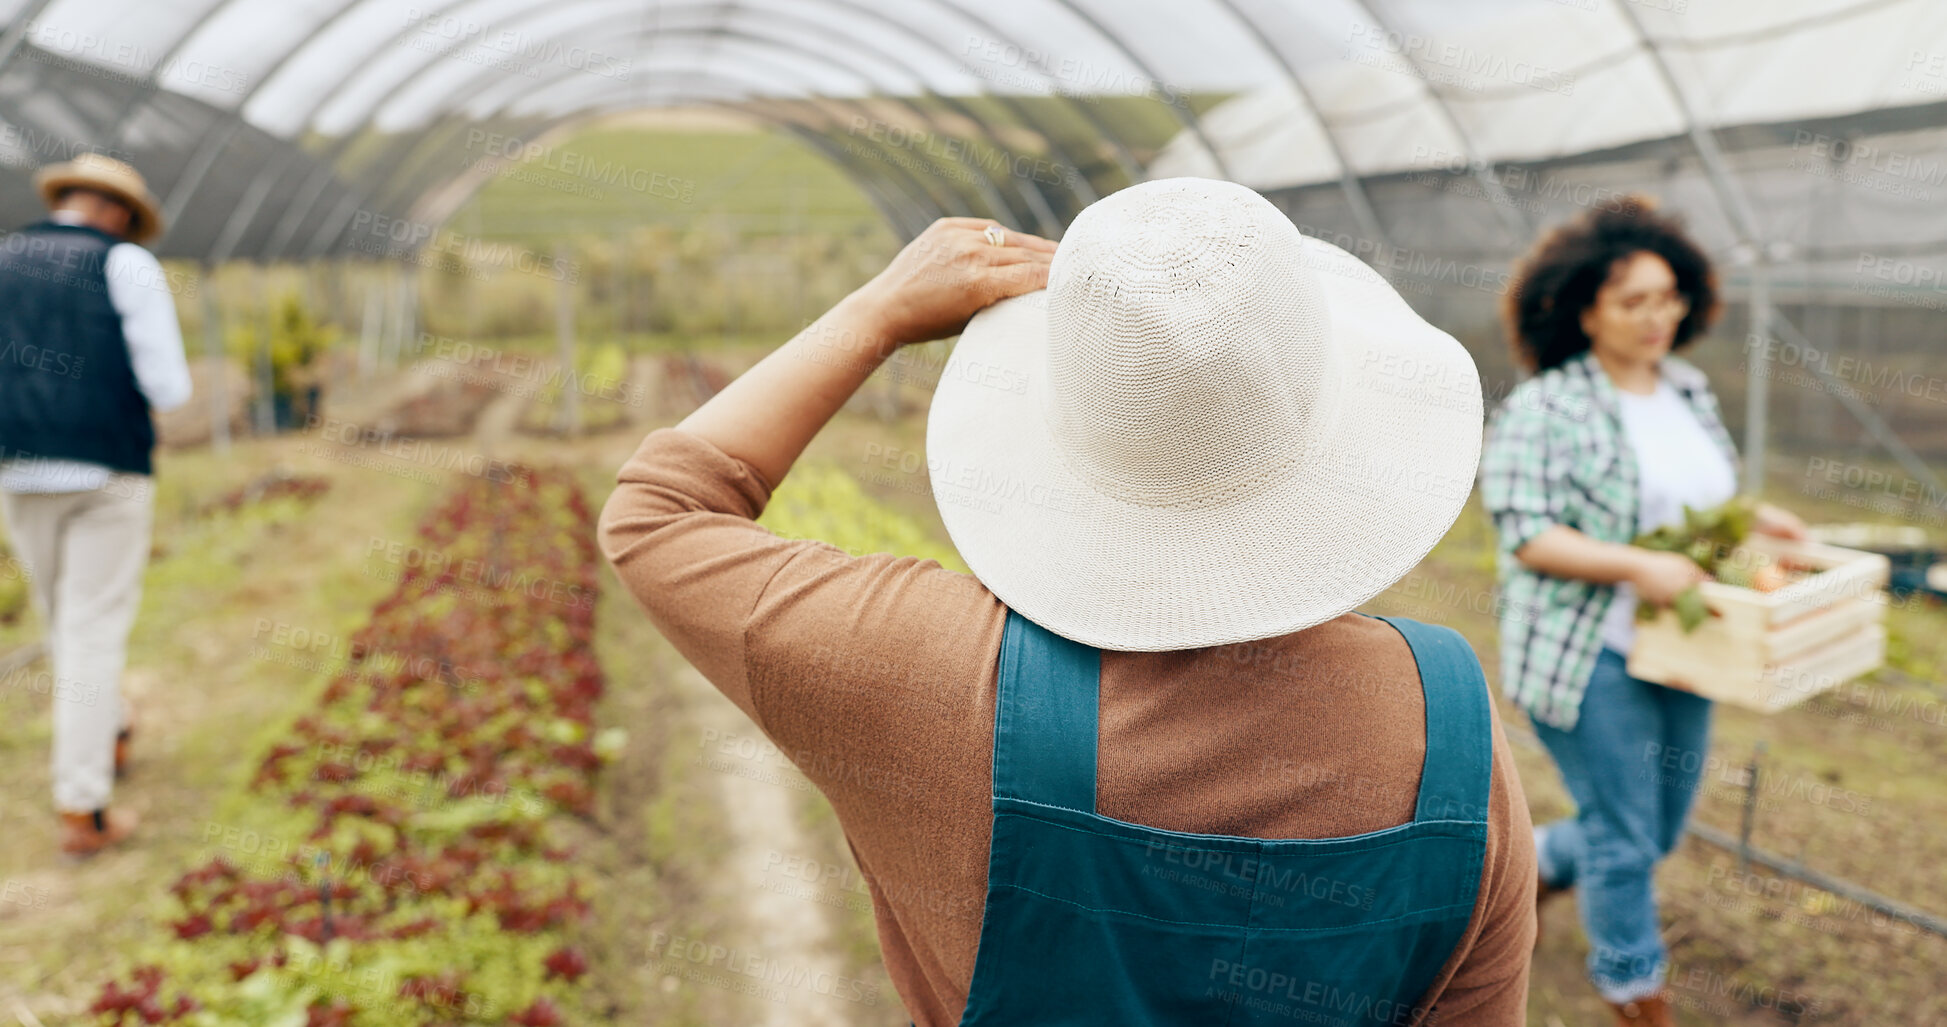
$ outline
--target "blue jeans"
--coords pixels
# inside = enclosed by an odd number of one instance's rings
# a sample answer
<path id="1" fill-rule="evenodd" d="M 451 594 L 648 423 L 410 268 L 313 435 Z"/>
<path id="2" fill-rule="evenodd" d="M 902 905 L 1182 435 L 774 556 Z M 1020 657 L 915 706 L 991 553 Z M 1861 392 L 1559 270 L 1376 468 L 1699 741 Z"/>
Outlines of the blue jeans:
<path id="1" fill-rule="evenodd" d="M 1575 886 L 1581 919 L 1591 946 L 1587 973 L 1607 1000 L 1626 1003 L 1658 992 L 1667 972 L 1668 954 L 1661 940 L 1653 883 L 1654 867 L 1680 840 L 1707 754 L 1712 702 L 1699 696 L 1629 677 L 1624 654 L 1605 647 L 1599 654 L 1574 730 L 1565 731 L 1537 722 L 1535 732 L 1552 757 L 1577 807 L 1576 816 L 1546 825 L 1538 831 L 1537 852 L 1541 880 L 1553 887 Z"/>

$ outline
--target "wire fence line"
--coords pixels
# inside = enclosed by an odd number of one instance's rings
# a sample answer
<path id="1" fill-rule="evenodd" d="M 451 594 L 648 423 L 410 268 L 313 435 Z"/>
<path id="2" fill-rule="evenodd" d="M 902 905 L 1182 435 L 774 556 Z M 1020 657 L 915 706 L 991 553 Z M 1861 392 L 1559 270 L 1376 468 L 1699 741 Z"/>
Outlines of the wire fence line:
<path id="1" fill-rule="evenodd" d="M 1686 834 L 1738 856 L 1740 874 L 1751 864 L 1762 866 L 1779 876 L 1798 881 L 1947 939 L 1947 919 L 1876 892 L 1854 881 L 1811 868 L 1798 861 L 1752 845 L 1750 839 L 1761 770 L 1762 743 L 1747 767 L 1743 785 L 1745 789 L 1744 814 L 1739 834 L 1735 835 L 1692 819 L 1686 824 Z M 1546 751 L 1532 732 L 1513 725 L 1503 725 L 1510 740 L 1534 750 Z"/>

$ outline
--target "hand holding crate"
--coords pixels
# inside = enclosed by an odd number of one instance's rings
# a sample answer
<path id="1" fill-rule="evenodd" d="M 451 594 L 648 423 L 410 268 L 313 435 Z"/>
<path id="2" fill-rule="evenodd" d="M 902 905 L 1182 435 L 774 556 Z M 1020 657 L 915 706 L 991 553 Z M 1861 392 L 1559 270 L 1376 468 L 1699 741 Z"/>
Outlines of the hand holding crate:
<path id="1" fill-rule="evenodd" d="M 1712 699 L 1766 712 L 1783 709 L 1882 666 L 1885 659 L 1884 590 L 1890 572 L 1886 556 L 1807 541 L 1794 541 L 1753 534 L 1740 541 L 1718 562 L 1718 580 L 1702 583 L 1696 591 L 1709 615 L 1693 630 L 1685 631 L 1674 609 L 1660 609 L 1639 628 L 1627 662 L 1630 676 L 1692 691 Z"/>

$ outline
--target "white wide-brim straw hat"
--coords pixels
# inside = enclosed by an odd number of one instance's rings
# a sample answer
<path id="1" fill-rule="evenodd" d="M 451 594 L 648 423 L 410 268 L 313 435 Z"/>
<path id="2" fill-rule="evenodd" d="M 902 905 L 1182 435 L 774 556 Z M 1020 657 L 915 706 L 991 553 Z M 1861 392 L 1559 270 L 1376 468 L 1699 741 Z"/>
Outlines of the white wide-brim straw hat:
<path id="1" fill-rule="evenodd" d="M 56 205 L 62 191 L 73 188 L 87 188 L 107 193 L 116 197 L 132 210 L 128 231 L 128 240 L 139 243 L 145 242 L 159 234 L 163 227 L 160 205 L 137 170 L 125 162 L 94 153 L 82 153 L 70 161 L 44 166 L 34 175 L 34 183 L 45 205 L 51 209 Z"/>
<path id="2" fill-rule="evenodd" d="M 1330 620 L 1361 605 L 1406 575 L 1453 524 L 1471 489 L 1482 444 L 1482 398 L 1477 368 L 1457 340 L 1421 319 L 1382 277 L 1346 251 L 1302 234 L 1276 207 L 1248 187 L 1218 180 L 1175 177 L 1132 186 L 1091 204 L 1077 215 L 1053 258 L 1047 289 L 996 303 L 973 318 L 950 356 L 930 408 L 927 439 L 930 480 L 947 531 L 975 576 L 1011 609 L 1060 636 L 1105 650 L 1140 651 L 1189 649 L 1279 636 Z"/>

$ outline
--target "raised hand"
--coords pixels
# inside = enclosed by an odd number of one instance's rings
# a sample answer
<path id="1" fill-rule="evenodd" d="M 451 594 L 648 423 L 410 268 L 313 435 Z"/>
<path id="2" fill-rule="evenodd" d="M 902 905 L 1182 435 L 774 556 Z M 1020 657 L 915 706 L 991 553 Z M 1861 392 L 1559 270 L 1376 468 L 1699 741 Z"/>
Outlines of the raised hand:
<path id="1" fill-rule="evenodd" d="M 947 217 L 936 221 L 901 250 L 886 268 L 847 299 L 874 320 L 877 330 L 871 333 L 896 347 L 956 335 L 979 310 L 999 300 L 1044 288 L 1057 242 L 1029 234 L 1002 228 L 1000 246 L 990 242 L 985 231 L 996 223 L 979 218 Z"/>

